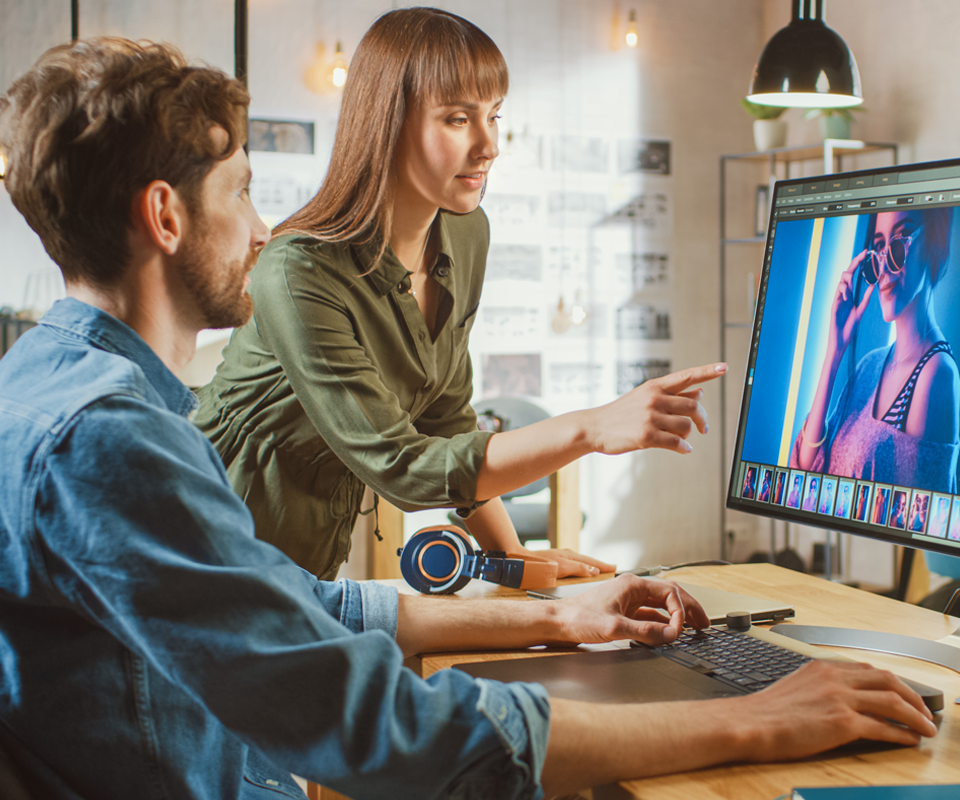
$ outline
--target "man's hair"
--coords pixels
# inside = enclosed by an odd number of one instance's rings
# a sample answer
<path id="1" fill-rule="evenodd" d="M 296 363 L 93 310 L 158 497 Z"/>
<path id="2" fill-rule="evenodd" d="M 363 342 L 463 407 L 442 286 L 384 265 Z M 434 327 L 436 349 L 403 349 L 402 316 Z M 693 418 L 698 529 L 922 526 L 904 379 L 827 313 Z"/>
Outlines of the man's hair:
<path id="1" fill-rule="evenodd" d="M 132 205 L 136 194 L 154 180 L 163 180 L 176 189 L 192 214 L 198 209 L 200 184 L 216 163 L 230 156 L 246 139 L 246 109 L 250 98 L 242 83 L 209 66 L 191 66 L 177 49 L 169 45 L 102 37 L 53 47 L 0 98 L 0 145 L 9 159 L 5 184 L 14 204 L 40 238 L 51 258 L 60 266 L 65 279 L 107 288 L 121 277 L 128 263 Z M 210 134 L 215 125 L 225 130 L 228 138 L 215 141 Z"/>

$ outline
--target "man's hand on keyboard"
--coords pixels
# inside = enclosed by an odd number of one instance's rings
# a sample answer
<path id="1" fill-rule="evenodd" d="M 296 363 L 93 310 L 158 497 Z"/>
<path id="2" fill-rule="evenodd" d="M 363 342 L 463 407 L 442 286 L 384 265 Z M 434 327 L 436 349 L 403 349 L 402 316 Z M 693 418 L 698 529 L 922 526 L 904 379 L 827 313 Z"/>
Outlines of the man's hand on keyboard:
<path id="1" fill-rule="evenodd" d="M 672 581 L 656 580 L 625 574 L 613 580 L 600 582 L 595 590 L 555 603 L 561 615 L 561 629 L 565 632 L 564 640 L 576 642 L 599 642 L 627 639 L 639 640 L 654 646 L 675 640 L 684 624 L 697 628 L 709 626 L 709 620 L 701 605 L 689 594 Z"/>
<path id="2" fill-rule="evenodd" d="M 763 746 L 750 760 L 762 761 L 804 757 L 860 739 L 878 740 L 907 745 L 917 745 L 923 736 L 932 737 L 937 733 L 931 714 L 917 694 L 891 673 L 864 664 L 814 661 L 759 693 L 735 700 L 750 712 L 738 716 L 759 726 L 765 735 L 758 737 Z"/>

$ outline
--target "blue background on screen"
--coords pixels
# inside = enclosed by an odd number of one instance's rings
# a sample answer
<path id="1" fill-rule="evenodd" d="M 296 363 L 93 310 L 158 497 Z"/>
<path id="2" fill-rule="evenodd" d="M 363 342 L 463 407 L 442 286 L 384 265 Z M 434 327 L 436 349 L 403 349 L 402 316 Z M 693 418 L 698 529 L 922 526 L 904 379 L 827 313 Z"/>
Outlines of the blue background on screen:
<path id="1" fill-rule="evenodd" d="M 814 219 L 778 221 L 767 282 L 765 302 L 741 457 L 753 463 L 787 465 L 779 456 L 805 283 Z M 825 219 L 794 421 L 790 434 L 790 443 L 795 440 L 810 408 L 820 375 L 826 348 L 830 315 L 840 275 L 854 257 L 864 249 L 872 230 L 873 214 L 830 217 Z M 831 400 L 831 412 L 841 396 L 855 364 L 868 351 L 891 344 L 894 334 L 893 325 L 883 322 L 876 290 L 858 327 L 855 349 L 848 350 L 840 366 Z M 951 299 L 960 296 L 960 213 L 959 209 L 954 215 L 949 268 L 934 292 L 934 304 L 938 322 L 958 357 L 957 343 L 960 339 L 960 315 L 950 309 Z M 862 297 L 867 284 L 860 280 L 857 297 Z"/>

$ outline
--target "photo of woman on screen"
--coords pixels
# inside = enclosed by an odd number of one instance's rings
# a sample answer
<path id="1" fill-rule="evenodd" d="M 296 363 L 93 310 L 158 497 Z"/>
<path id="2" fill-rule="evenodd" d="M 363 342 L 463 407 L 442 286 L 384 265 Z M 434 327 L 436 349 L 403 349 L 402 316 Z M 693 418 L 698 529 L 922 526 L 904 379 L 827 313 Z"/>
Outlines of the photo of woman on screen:
<path id="1" fill-rule="evenodd" d="M 902 490 L 895 490 L 893 497 L 893 504 L 889 521 L 889 526 L 903 530 L 906 526 L 907 493 Z"/>
<path id="2" fill-rule="evenodd" d="M 886 525 L 888 504 L 891 490 L 886 487 L 877 487 L 874 503 L 874 508 L 871 520 L 873 524 Z"/>
<path id="3" fill-rule="evenodd" d="M 955 493 L 960 429 L 960 374 L 951 348 L 936 320 L 933 301 L 937 286 L 948 267 L 953 209 L 936 208 L 877 213 L 873 221 L 873 231 L 869 246 L 856 255 L 841 276 L 831 310 L 826 352 L 812 405 L 791 452 L 790 465 L 803 469 Z M 884 322 L 894 325 L 895 337 L 891 344 L 873 349 L 857 361 L 853 377 L 840 387 L 840 397 L 834 398 L 842 358 L 855 337 L 861 319 L 876 293 Z M 861 300 L 858 287 L 865 284 Z"/>
<path id="4" fill-rule="evenodd" d="M 841 488 L 834 515 L 846 519 L 850 518 L 852 507 L 851 501 L 852 485 L 851 481 L 840 481 Z"/>
<path id="5" fill-rule="evenodd" d="M 783 505 L 788 474 L 786 471 L 778 470 L 776 476 L 776 485 L 772 502 L 777 505 Z"/>

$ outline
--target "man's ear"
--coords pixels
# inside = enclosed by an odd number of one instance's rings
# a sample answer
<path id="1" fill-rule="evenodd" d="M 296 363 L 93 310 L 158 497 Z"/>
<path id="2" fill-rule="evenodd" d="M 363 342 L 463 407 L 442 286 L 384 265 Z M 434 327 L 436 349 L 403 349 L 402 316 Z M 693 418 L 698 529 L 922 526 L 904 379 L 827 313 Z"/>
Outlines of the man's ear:
<path id="1" fill-rule="evenodd" d="M 166 181 L 156 180 L 149 184 L 133 198 L 132 223 L 136 230 L 167 255 L 175 255 L 184 237 L 187 214 L 186 207 L 177 192 Z"/>

